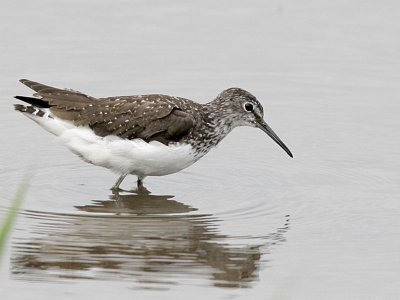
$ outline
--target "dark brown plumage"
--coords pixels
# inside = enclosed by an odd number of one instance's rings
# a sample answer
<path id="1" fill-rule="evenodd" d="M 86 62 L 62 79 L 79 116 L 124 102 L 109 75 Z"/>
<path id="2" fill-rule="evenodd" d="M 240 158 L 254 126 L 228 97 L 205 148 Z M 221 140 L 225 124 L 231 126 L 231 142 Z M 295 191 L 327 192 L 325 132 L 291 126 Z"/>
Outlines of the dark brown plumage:
<path id="1" fill-rule="evenodd" d="M 171 142 L 178 141 L 192 129 L 200 118 L 199 111 L 194 110 L 199 104 L 187 99 L 162 95 L 124 96 L 119 97 L 95 98 L 76 91 L 59 89 L 28 80 L 22 78 L 21 82 L 36 92 L 34 96 L 39 98 L 17 96 L 16 98 L 34 105 L 44 107 L 49 107 L 51 112 L 56 116 L 64 120 L 72 121 L 76 126 L 90 126 L 98 136 L 114 135 L 128 139 L 140 138 L 148 142 L 154 140 L 167 144 Z"/>

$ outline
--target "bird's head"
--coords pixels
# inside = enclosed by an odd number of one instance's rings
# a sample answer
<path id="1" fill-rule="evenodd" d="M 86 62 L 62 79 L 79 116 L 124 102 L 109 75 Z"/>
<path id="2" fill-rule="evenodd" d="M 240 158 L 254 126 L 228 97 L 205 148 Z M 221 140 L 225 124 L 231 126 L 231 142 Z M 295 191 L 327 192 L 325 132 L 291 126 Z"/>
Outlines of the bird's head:
<path id="1" fill-rule="evenodd" d="M 215 100 L 222 111 L 224 111 L 226 117 L 232 120 L 233 126 L 250 126 L 259 128 L 271 137 L 280 147 L 284 149 L 289 156 L 294 157 L 288 148 L 280 139 L 264 120 L 264 110 L 261 104 L 255 96 L 245 90 L 238 88 L 229 88 L 218 95 Z"/>

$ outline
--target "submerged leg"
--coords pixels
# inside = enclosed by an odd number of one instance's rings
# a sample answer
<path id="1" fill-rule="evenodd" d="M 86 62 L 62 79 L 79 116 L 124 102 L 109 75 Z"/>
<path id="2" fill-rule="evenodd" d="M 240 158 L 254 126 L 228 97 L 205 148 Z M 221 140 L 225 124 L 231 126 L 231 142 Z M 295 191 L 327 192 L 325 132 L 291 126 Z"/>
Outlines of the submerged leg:
<path id="1" fill-rule="evenodd" d="M 111 189 L 113 193 L 117 193 L 120 189 L 119 187 L 120 185 L 128 174 L 129 173 L 123 173 L 118 179 L 115 183 L 113 187 Z"/>
<path id="2" fill-rule="evenodd" d="M 150 194 L 150 191 L 148 190 L 147 189 L 143 184 L 143 179 L 144 181 L 145 176 L 138 176 L 137 185 L 137 193 L 140 194 Z"/>
<path id="3" fill-rule="evenodd" d="M 138 176 L 137 183 L 137 188 L 143 187 L 143 181 L 145 177 L 146 176 Z"/>

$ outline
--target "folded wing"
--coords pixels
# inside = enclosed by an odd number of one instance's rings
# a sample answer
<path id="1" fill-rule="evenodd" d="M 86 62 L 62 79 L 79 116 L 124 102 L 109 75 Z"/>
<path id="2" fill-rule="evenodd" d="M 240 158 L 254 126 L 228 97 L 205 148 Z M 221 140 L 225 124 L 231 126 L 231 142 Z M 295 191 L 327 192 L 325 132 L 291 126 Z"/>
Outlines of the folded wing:
<path id="1" fill-rule="evenodd" d="M 15 98 L 39 107 L 47 107 L 56 117 L 73 123 L 77 126 L 89 126 L 97 135 L 102 136 L 114 135 L 122 138 L 131 139 L 140 138 L 148 142 L 154 140 L 167 144 L 171 142 L 178 141 L 184 136 L 189 133 L 196 123 L 194 117 L 190 112 L 184 111 L 183 99 L 162 95 L 127 96 L 104 98 L 95 98 L 77 91 L 60 89 L 44 85 L 30 80 L 22 79 L 21 82 L 35 91 L 34 96 L 38 98 L 18 96 Z"/>

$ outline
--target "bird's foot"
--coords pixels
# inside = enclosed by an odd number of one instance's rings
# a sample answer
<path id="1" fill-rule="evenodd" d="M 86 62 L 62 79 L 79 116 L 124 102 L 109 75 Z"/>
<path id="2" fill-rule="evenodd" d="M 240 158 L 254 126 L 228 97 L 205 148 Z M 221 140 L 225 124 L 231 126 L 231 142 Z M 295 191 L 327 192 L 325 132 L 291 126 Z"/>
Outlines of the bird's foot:
<path id="1" fill-rule="evenodd" d="M 124 190 L 119 187 L 119 185 L 120 185 L 127 174 L 124 174 L 120 176 L 115 185 L 110 189 L 114 195 L 119 195 L 120 192 L 125 192 L 138 194 L 147 195 L 151 193 L 143 184 L 143 182 L 144 176 L 138 176 L 137 184 L 137 188 L 133 190 Z"/>
<path id="2" fill-rule="evenodd" d="M 112 194 L 117 195 L 122 191 L 124 191 L 118 187 L 120 186 L 115 186 L 114 184 L 114 186 L 110 188 L 110 189 L 112 193 Z"/>
<path id="3" fill-rule="evenodd" d="M 123 190 L 119 188 L 119 187 L 122 182 L 128 174 L 129 173 L 123 173 L 118 179 L 114 185 L 111 189 L 112 193 L 115 194 L 119 194 L 120 190 L 121 191 Z"/>
<path id="4" fill-rule="evenodd" d="M 112 194 L 118 196 L 121 192 L 132 193 L 140 195 L 148 195 L 152 193 L 142 184 L 136 187 L 136 189 L 130 190 L 124 190 L 117 186 L 113 186 L 113 187 L 109 189 L 111 190 Z"/>
<path id="5" fill-rule="evenodd" d="M 148 189 L 144 186 L 143 181 L 145 177 L 143 176 L 138 176 L 136 192 L 138 194 L 147 195 L 151 193 Z"/>
<path id="6" fill-rule="evenodd" d="M 151 193 L 143 184 L 139 185 L 138 185 L 135 191 L 138 194 L 147 195 Z"/>

